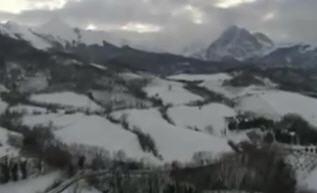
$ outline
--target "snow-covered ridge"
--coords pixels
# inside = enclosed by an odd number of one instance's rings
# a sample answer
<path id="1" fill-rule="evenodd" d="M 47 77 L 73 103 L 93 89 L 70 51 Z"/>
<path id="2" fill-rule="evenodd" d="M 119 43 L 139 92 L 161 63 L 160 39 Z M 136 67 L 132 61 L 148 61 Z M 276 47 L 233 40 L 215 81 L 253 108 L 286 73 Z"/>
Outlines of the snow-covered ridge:
<path id="1" fill-rule="evenodd" d="M 22 39 L 27 41 L 31 43 L 35 48 L 40 49 L 47 49 L 51 47 L 51 44 L 46 40 L 37 35 L 33 29 L 29 27 L 23 26 L 13 22 L 8 22 L 4 24 L 0 24 L 0 33 L 1 33 L 8 36 L 12 38 L 18 39 Z"/>
<path id="2" fill-rule="evenodd" d="M 54 43 L 58 43 L 65 46 L 68 44 L 77 43 L 83 43 L 87 45 L 91 45 L 95 44 L 102 45 L 104 41 L 109 42 L 113 44 L 118 46 L 122 46 L 123 40 L 114 34 L 110 34 L 104 31 L 94 31 L 76 28 L 69 25 L 65 22 L 58 18 L 54 18 L 39 26 L 26 26 L 22 25 L 12 22 L 8 22 L 0 25 L 0 33 L 16 39 L 22 39 L 27 41 L 31 43 L 36 49 L 46 50 L 52 47 Z"/>

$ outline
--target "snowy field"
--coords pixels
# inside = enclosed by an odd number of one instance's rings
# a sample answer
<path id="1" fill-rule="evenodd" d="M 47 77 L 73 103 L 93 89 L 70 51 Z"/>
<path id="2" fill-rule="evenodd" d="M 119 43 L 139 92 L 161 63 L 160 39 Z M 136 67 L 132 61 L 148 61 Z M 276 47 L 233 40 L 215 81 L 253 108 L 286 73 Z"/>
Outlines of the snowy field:
<path id="1" fill-rule="evenodd" d="M 172 79 L 178 80 L 193 81 L 200 81 L 202 82 L 198 85 L 205 88 L 209 90 L 217 93 L 222 94 L 229 98 L 232 98 L 232 94 L 226 89 L 223 86 L 223 82 L 232 78 L 229 74 L 223 73 L 218 73 L 220 74 L 206 75 L 193 75 L 183 74 L 170 77 Z"/>
<path id="2" fill-rule="evenodd" d="M 89 99 L 86 95 L 79 94 L 71 92 L 60 92 L 58 93 L 54 93 L 42 94 L 32 95 L 30 99 L 35 102 L 47 104 L 52 104 L 79 109 L 94 111 L 100 111 L 103 109 L 93 101 Z"/>
<path id="3" fill-rule="evenodd" d="M 40 107 L 18 104 L 20 105 L 16 105 L 9 108 L 10 113 L 11 112 L 14 112 L 22 114 L 45 114 L 47 111 L 47 109 Z"/>
<path id="4" fill-rule="evenodd" d="M 153 78 L 151 82 L 144 90 L 150 98 L 151 97 L 156 97 L 160 98 L 163 102 L 165 104 L 170 104 L 177 105 L 191 103 L 189 102 L 204 100 L 200 96 L 193 94 L 189 91 L 184 88 L 184 84 L 177 82 L 170 81 L 157 78 Z"/>
<path id="5" fill-rule="evenodd" d="M 187 162 L 191 161 L 194 153 L 203 151 L 204 152 L 210 152 L 215 156 L 219 154 L 230 150 L 226 140 L 219 137 L 212 136 L 204 133 L 200 132 L 193 131 L 185 128 L 174 126 L 165 121 L 161 116 L 157 109 L 151 109 L 147 110 L 129 110 L 117 112 L 112 115 L 115 118 L 119 120 L 123 115 L 127 115 L 127 120 L 130 125 L 138 128 L 145 133 L 150 135 L 154 140 L 156 145 L 159 152 L 163 157 L 165 162 L 170 162 L 176 160 Z"/>
<path id="6" fill-rule="evenodd" d="M 203 87 L 213 92 L 221 94 L 231 99 L 235 99 L 235 98 L 253 94 L 271 89 L 277 86 L 268 79 L 264 79 L 258 78 L 260 80 L 266 85 L 264 86 L 257 86 L 253 85 L 246 87 L 242 87 L 224 86 L 223 83 L 233 78 L 232 75 L 230 75 L 226 73 L 216 73 L 218 74 L 204 75 L 195 75 L 183 74 L 172 76 L 169 77 L 169 79 L 177 80 L 194 81 L 200 81 L 202 82 L 198 85 L 202 87 Z"/>
<path id="7" fill-rule="evenodd" d="M 48 87 L 48 82 L 47 77 L 43 74 L 39 74 L 33 77 L 28 77 L 24 78 L 24 80 L 20 83 L 19 87 L 19 91 L 23 93 L 39 92 L 39 91 L 43 90 Z"/>
<path id="8" fill-rule="evenodd" d="M 204 81 L 202 82 L 211 81 L 219 82 L 221 83 L 226 80 L 230 80 L 232 78 L 229 74 L 225 73 L 219 73 L 215 74 L 184 74 L 174 75 L 167 78 L 174 80 L 192 81 Z"/>
<path id="9" fill-rule="evenodd" d="M 111 106 L 113 110 L 114 109 L 133 108 L 150 107 L 151 103 L 148 101 L 136 98 L 136 97 L 129 93 L 125 92 L 108 91 L 96 90 L 91 90 L 93 97 L 97 102 L 103 106 Z"/>
<path id="10" fill-rule="evenodd" d="M 94 63 L 90 63 L 90 67 L 91 66 L 95 68 L 100 70 L 105 71 L 107 70 L 107 67 L 104 66 L 99 64 Z"/>
<path id="11" fill-rule="evenodd" d="M 138 141 L 137 136 L 130 132 L 123 129 L 120 125 L 116 125 L 110 122 L 106 119 L 102 117 L 94 115 L 90 116 L 79 113 L 75 114 L 69 115 L 58 114 L 32 115 L 23 117 L 23 124 L 28 126 L 45 125 L 43 126 L 53 125 L 55 128 L 54 132 L 57 138 L 63 142 L 69 145 L 79 144 L 86 145 L 90 147 L 98 147 L 107 150 L 111 153 L 115 153 L 121 150 L 124 151 L 129 158 L 137 159 L 137 160 L 150 157 L 151 155 L 143 152 L 140 146 Z"/>
<path id="12" fill-rule="evenodd" d="M 130 72 L 122 72 L 124 73 L 119 73 L 119 77 L 120 77 L 125 80 L 127 81 L 134 80 L 138 80 L 146 78 L 144 73 L 142 77 L 142 75 Z"/>
<path id="13" fill-rule="evenodd" d="M 253 85 L 246 87 L 241 87 L 225 86 L 221 85 L 224 83 L 221 81 L 216 81 L 210 80 L 212 81 L 207 81 L 200 84 L 200 86 L 204 87 L 213 92 L 221 94 L 228 98 L 233 99 L 240 97 L 242 97 L 248 95 L 256 94 L 256 93 L 268 90 L 269 88 L 261 86 L 257 86 Z"/>
<path id="14" fill-rule="evenodd" d="M 239 99 L 237 109 L 241 111 L 253 112 L 261 116 L 265 116 L 274 120 L 279 119 L 280 117 L 289 113 L 293 113 L 297 114 L 301 116 L 313 125 L 317 127 L 317 99 L 301 95 L 296 93 L 281 91 L 275 91 L 271 90 L 273 91 L 268 91 L 259 93 Z"/>
<path id="15" fill-rule="evenodd" d="M 94 146 L 103 148 L 107 150 L 112 154 L 113 154 L 121 150 L 124 151 L 129 158 L 133 158 L 138 160 L 150 156 L 150 155 L 143 152 L 140 146 L 138 141 L 137 136 L 130 132 L 123 129 L 120 125 L 116 125 L 110 122 L 106 119 L 98 116 L 89 116 L 78 114 L 70 117 L 67 119 L 74 119 L 73 124 L 67 126 L 62 129 L 55 132 L 56 136 L 62 141 L 69 145 L 76 144 L 81 144 L 90 146 Z M 80 135 L 77 134 L 80 133 Z"/>
<path id="16" fill-rule="evenodd" d="M 4 85 L 0 84 L 0 93 L 7 92 L 8 92 L 8 90 Z"/>
<path id="17" fill-rule="evenodd" d="M 73 124 L 77 122 L 80 118 L 84 118 L 81 116 L 80 115 L 82 114 L 75 114 L 78 116 L 70 115 L 65 115 L 62 113 L 49 113 L 51 114 L 32 115 L 27 115 L 23 116 L 22 120 L 22 124 L 31 127 L 40 126 L 47 127 L 53 125 L 55 129 L 61 129 L 68 126 Z"/>
<path id="18" fill-rule="evenodd" d="M 9 155 L 14 155 L 18 154 L 18 150 L 17 149 L 13 147 L 8 144 L 8 137 L 9 131 L 5 129 L 0 127 L 0 158 L 6 155 L 11 154 Z M 2 193 L 1 190 L 0 192 Z"/>
<path id="19" fill-rule="evenodd" d="M 224 131 L 226 127 L 225 118 L 228 117 L 232 117 L 236 115 L 235 111 L 231 108 L 222 104 L 217 103 L 213 103 L 201 107 L 197 107 L 183 106 L 173 107 L 168 110 L 168 114 L 177 126 L 181 126 L 185 128 L 189 128 L 193 129 L 197 128 L 198 130 L 206 132 L 213 135 L 221 135 Z"/>
<path id="20" fill-rule="evenodd" d="M 307 186 L 307 189 L 313 190 L 317 190 L 317 169 L 316 169 L 312 171 L 304 181 L 303 184 Z"/>
<path id="21" fill-rule="evenodd" d="M 0 186 L 0 192 L 3 193 L 34 193 L 43 192 L 56 181 L 60 179 L 61 175 L 62 174 L 58 171 L 59 172 L 54 172 L 47 174 L 46 175 L 32 178 L 30 178 L 16 182 L 11 182 Z"/>
<path id="22" fill-rule="evenodd" d="M 8 104 L 0 99 L 0 115 L 4 113 L 8 106 Z"/>

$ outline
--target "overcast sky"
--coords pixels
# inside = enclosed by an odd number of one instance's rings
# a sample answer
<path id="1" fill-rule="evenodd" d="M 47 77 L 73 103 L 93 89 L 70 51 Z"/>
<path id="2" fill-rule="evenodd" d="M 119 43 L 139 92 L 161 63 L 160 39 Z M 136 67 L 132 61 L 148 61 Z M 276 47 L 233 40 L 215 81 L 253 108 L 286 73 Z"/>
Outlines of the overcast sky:
<path id="1" fill-rule="evenodd" d="M 13 20 L 22 23 L 33 25 L 39 24 L 45 22 L 51 18 L 56 17 L 62 18 L 71 25 L 89 29 L 113 31 L 129 38 L 134 37 L 141 37 L 143 43 L 147 42 L 158 47 L 169 47 L 172 49 L 179 49 L 179 47 L 188 46 L 207 45 L 216 38 L 224 29 L 233 24 L 247 28 L 252 31 L 260 31 L 265 33 L 270 36 L 273 40 L 281 42 L 305 42 L 317 45 L 317 0 L 0 0 L 0 21 L 9 20 Z"/>

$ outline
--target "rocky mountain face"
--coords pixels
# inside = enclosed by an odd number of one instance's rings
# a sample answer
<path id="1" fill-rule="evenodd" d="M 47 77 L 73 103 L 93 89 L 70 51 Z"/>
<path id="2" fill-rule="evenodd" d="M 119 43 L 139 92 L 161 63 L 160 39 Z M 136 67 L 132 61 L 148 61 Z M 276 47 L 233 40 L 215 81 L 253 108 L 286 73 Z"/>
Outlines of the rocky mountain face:
<path id="1" fill-rule="evenodd" d="M 306 68 L 315 67 L 317 64 L 317 49 L 310 45 L 304 44 L 283 44 L 283 45 L 274 43 L 269 37 L 262 33 L 252 33 L 245 29 L 236 26 L 232 26 L 225 31 L 207 50 L 205 53 L 205 59 L 211 61 L 230 61 L 237 60 L 243 63 L 277 67 L 295 67 Z"/>
<path id="2" fill-rule="evenodd" d="M 252 33 L 245 29 L 236 26 L 232 26 L 225 31 L 207 50 L 206 55 L 206 60 L 220 61 L 227 58 L 231 58 L 242 61 L 250 58 L 262 56 L 267 52 L 274 47 L 274 42 L 265 35 L 261 33 Z"/>

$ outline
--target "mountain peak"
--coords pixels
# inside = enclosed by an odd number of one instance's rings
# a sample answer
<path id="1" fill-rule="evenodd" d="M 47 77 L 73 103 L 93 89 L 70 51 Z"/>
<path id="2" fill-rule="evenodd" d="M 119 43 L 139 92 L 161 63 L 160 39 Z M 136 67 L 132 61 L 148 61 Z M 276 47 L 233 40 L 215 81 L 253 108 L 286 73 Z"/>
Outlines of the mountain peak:
<path id="1" fill-rule="evenodd" d="M 236 25 L 232 25 L 228 27 L 224 32 L 224 33 L 233 32 L 237 32 L 241 30 L 242 30 L 244 29 Z"/>
<path id="2" fill-rule="evenodd" d="M 206 56 L 208 60 L 221 60 L 225 58 L 233 58 L 239 60 L 243 60 L 260 55 L 266 50 L 273 47 L 274 45 L 273 41 L 268 38 L 267 36 L 262 33 L 252 33 L 245 29 L 234 25 L 235 26 L 231 26 L 226 30 L 225 30 L 221 36 L 208 48 Z"/>

